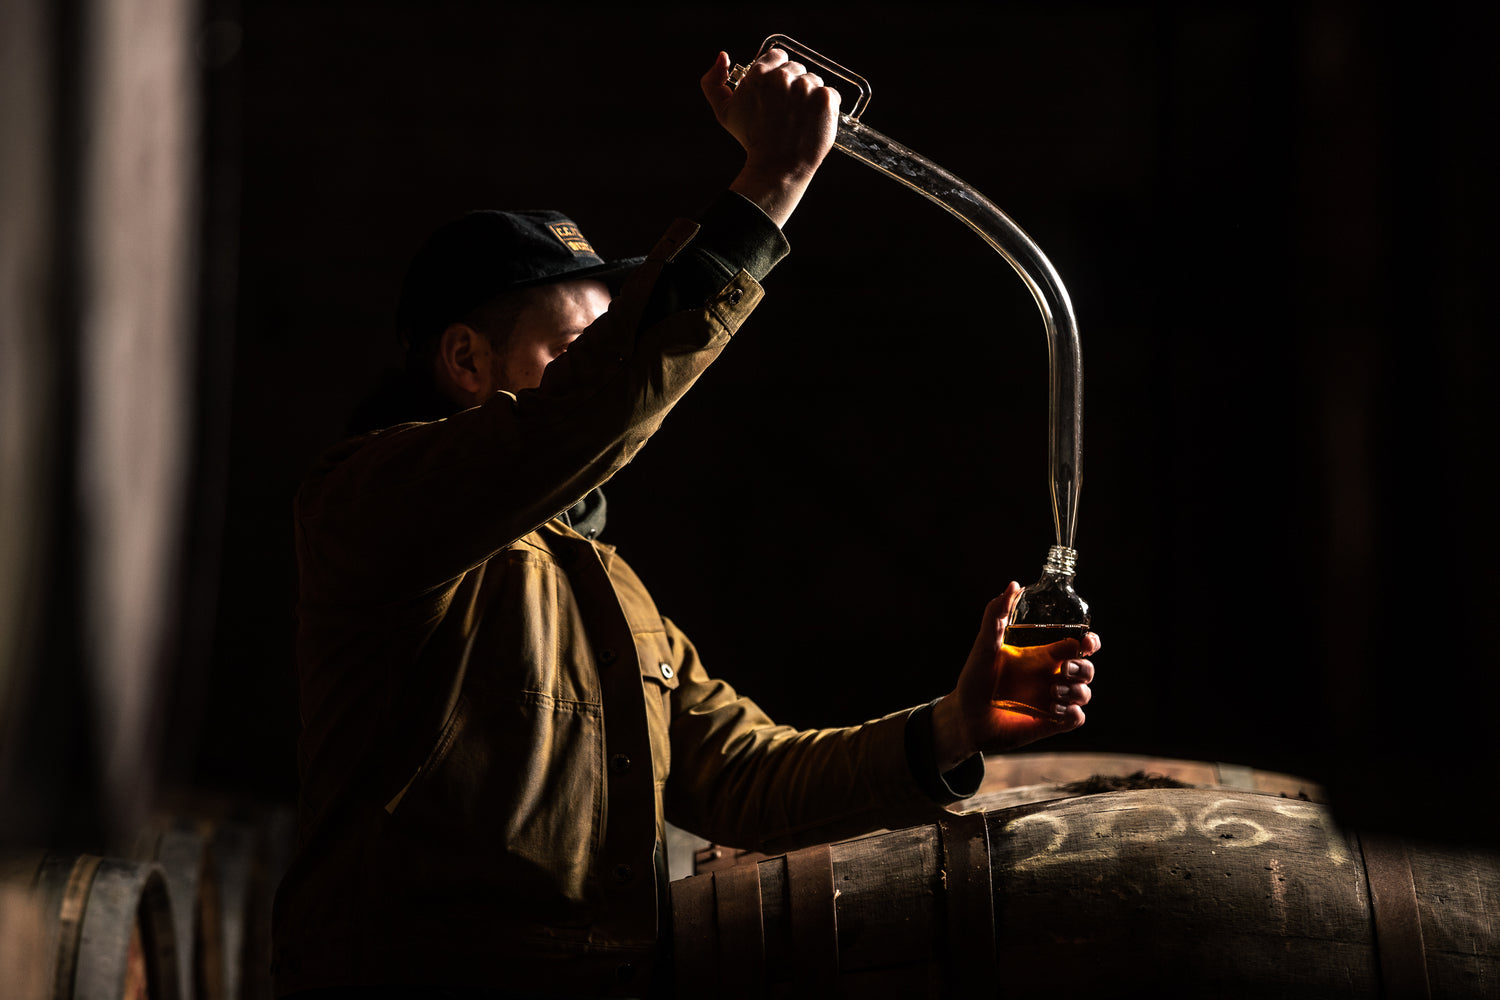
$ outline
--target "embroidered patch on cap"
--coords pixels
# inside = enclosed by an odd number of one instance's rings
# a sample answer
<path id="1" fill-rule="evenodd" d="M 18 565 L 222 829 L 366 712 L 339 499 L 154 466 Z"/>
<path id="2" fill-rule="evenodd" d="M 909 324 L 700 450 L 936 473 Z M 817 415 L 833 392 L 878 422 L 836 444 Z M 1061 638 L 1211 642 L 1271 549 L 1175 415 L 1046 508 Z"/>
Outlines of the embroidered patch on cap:
<path id="1" fill-rule="evenodd" d="M 594 250 L 574 224 L 553 223 L 548 226 L 555 236 L 576 255 L 587 254 L 595 254 Z"/>

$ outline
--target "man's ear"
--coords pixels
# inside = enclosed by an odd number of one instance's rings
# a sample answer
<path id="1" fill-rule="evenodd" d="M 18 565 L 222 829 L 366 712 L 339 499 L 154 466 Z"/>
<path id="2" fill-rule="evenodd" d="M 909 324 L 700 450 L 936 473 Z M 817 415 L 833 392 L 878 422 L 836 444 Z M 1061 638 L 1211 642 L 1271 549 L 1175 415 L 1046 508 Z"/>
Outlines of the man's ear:
<path id="1" fill-rule="evenodd" d="M 448 325 L 440 336 L 434 360 L 436 378 L 445 395 L 461 406 L 468 407 L 478 405 L 494 394 L 492 367 L 493 350 L 486 336 L 468 324 L 457 322 Z"/>

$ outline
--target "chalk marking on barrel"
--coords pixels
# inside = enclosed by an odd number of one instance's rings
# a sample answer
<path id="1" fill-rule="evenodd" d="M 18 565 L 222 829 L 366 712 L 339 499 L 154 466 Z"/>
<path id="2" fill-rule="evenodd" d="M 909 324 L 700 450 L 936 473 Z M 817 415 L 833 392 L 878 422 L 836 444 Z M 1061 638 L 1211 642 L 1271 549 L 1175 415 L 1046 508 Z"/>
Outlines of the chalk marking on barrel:
<path id="1" fill-rule="evenodd" d="M 1027 871 L 1061 863 L 1085 863 L 1098 860 L 1108 860 L 1118 856 L 1118 841 L 1126 838 L 1152 842 L 1160 838 L 1158 834 L 1145 832 L 1132 836 L 1119 833 L 1111 826 L 1106 826 L 1107 818 L 1101 815 L 1078 817 L 1079 822 L 1071 823 L 1062 818 L 1034 814 L 1014 821 L 1007 829 L 1025 824 L 1028 820 L 1041 820 L 1052 824 L 1057 833 L 1043 850 L 1018 861 L 1013 868 L 1018 871 Z M 1092 835 L 1094 842 L 1091 846 L 1070 852 L 1064 856 L 1057 853 L 1072 832 L 1083 836 Z M 1181 816 L 1168 807 L 1152 806 L 1173 816 L 1179 826 L 1170 833 L 1179 833 L 1183 830 Z M 1111 811 L 1138 811 L 1133 809 Z"/>
<path id="2" fill-rule="evenodd" d="M 1116 827 L 1111 827 L 1121 839 L 1134 842 L 1143 841 L 1155 841 L 1165 837 L 1181 835 L 1186 832 L 1188 825 L 1186 819 L 1179 810 L 1159 803 L 1153 803 L 1129 811 L 1138 813 L 1162 812 L 1170 817 L 1170 828 L 1164 829 L 1118 832 Z"/>
<path id="3" fill-rule="evenodd" d="M 1082 815 L 1064 816 L 1035 813 L 1013 820 L 1004 827 L 1005 834 L 1022 837 L 1035 824 L 1046 824 L 1051 830 L 1046 844 L 1015 863 L 1015 871 L 1032 870 L 1067 861 L 1074 864 L 1116 858 L 1123 843 L 1153 843 L 1186 833 L 1188 827 L 1227 849 L 1259 846 L 1277 839 L 1275 831 L 1252 817 L 1257 810 L 1244 811 L 1249 804 L 1234 798 L 1220 797 L 1193 816 L 1191 824 L 1182 811 L 1160 803 L 1123 805 Z M 1269 812 L 1318 827 L 1324 836 L 1326 857 L 1338 867 L 1353 859 L 1325 811 L 1308 804 L 1271 801 L 1264 806 Z M 1120 814 L 1149 814 L 1153 812 L 1168 817 L 1158 829 L 1133 831 L 1119 829 Z M 1061 850 L 1074 837 L 1079 848 L 1062 857 Z M 1224 829 L 1237 826 L 1250 832 L 1246 835 L 1225 835 Z"/>
<path id="4" fill-rule="evenodd" d="M 1226 805 L 1242 805 L 1237 800 L 1222 798 L 1215 801 L 1200 813 L 1195 824 L 1197 830 L 1206 837 L 1222 839 L 1225 848 L 1256 846 L 1272 839 L 1273 835 L 1260 824 L 1238 813 L 1229 813 L 1212 822 L 1209 817 L 1217 810 Z M 1236 835 L 1227 837 L 1217 832 L 1228 825 L 1251 828 L 1254 832 L 1249 838 L 1242 838 Z"/>
<path id="5" fill-rule="evenodd" d="M 1326 810 L 1299 803 L 1290 803 L 1277 801 L 1272 806 L 1273 811 L 1280 815 L 1297 821 L 1310 822 L 1320 828 L 1324 835 L 1327 843 L 1327 856 L 1337 867 L 1353 861 L 1353 857 L 1341 831 L 1332 824 L 1330 816 Z"/>
<path id="6" fill-rule="evenodd" d="M 1279 860 L 1271 858 L 1267 869 L 1270 873 L 1271 895 L 1274 912 L 1279 925 L 1279 931 L 1284 936 L 1287 931 L 1288 920 L 1287 915 L 1285 885 L 1285 878 L 1282 874 Z"/>
<path id="7" fill-rule="evenodd" d="M 1077 863 L 1111 859 L 1117 856 L 1121 843 L 1155 843 L 1164 838 L 1184 834 L 1188 823 L 1179 810 L 1165 805 L 1153 803 L 1143 806 L 1127 806 L 1075 818 L 1077 822 L 1069 822 L 1066 818 L 1035 814 L 1019 818 L 1006 825 L 1005 831 L 1013 835 L 1033 821 L 1045 822 L 1053 827 L 1054 833 L 1047 846 L 1016 862 L 1014 870 L 1026 871 L 1064 862 Z M 1116 824 L 1119 813 L 1141 814 L 1160 813 L 1170 818 L 1162 828 L 1134 831 L 1121 830 Z M 1081 837 L 1092 836 L 1094 842 L 1088 847 L 1070 853 L 1064 857 L 1057 855 L 1070 833 L 1076 833 Z"/>
<path id="8" fill-rule="evenodd" d="M 1031 867 L 1030 862 L 1045 853 L 1055 854 L 1062 846 L 1068 835 L 1067 825 L 1061 818 L 1044 814 L 1032 814 L 1012 821 L 1006 825 L 1003 832 L 1011 836 L 1018 837 L 1022 835 L 1022 830 L 1037 823 L 1046 824 L 1052 828 L 1052 835 L 1047 845 L 1040 851 L 1035 852 L 1017 863 L 1014 868 L 1021 870 Z"/>

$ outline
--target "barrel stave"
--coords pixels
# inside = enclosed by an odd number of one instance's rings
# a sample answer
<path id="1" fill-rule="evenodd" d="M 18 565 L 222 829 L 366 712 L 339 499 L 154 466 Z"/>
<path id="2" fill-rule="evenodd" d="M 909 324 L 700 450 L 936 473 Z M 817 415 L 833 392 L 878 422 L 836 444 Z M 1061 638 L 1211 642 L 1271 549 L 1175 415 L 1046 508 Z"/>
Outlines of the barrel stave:
<path id="1" fill-rule="evenodd" d="M 933 936 L 939 932 L 938 905 L 941 878 L 935 840 L 931 827 L 919 827 L 836 844 L 833 850 L 837 912 L 839 964 L 844 976 L 867 970 L 887 970 L 927 960 L 940 942 Z"/>
<path id="2" fill-rule="evenodd" d="M 1407 851 L 1417 898 L 1429 982 L 1432 996 L 1500 996 L 1500 864 L 1494 855 L 1470 849 L 1439 849 L 1427 847 Z"/>
<path id="3" fill-rule="evenodd" d="M 177 1000 L 181 997 L 176 942 L 168 888 L 160 866 L 114 858 L 102 858 L 88 892 L 79 935 L 80 946 L 73 984 L 73 1000 L 117 1000 L 122 997 L 147 996 L 161 1000 Z"/>
<path id="4" fill-rule="evenodd" d="M 1128 996 L 1177 983 L 1233 984 L 1236 996 L 1360 996 L 1373 988 L 1367 887 L 1347 837 L 1323 820 L 1321 811 L 1302 803 L 1210 791 L 1176 790 L 1169 792 L 1117 792 L 1066 800 L 1023 815 L 992 814 L 991 838 L 996 904 L 996 938 L 1007 989 L 1025 997 L 1056 988 L 1056 968 L 1037 968 L 1033 955 L 1091 957 L 1068 967 L 1069 983 L 1099 996 Z M 1310 978 L 1309 969 L 1328 970 Z"/>

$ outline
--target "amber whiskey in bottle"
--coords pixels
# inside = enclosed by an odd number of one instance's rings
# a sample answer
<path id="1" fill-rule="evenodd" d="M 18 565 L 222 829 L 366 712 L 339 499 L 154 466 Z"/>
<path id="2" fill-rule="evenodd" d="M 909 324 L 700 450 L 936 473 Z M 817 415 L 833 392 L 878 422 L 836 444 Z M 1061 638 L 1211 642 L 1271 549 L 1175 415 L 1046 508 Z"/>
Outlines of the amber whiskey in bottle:
<path id="1" fill-rule="evenodd" d="M 1041 578 L 1023 591 L 1018 600 L 1002 641 L 1006 646 L 1019 647 L 1041 646 L 1069 638 L 1082 640 L 1088 631 L 1090 616 L 1088 605 L 1073 587 L 1077 554 L 1071 547 L 1051 546 L 1045 561 Z M 997 698 L 992 700 L 993 707 L 1050 720 L 1057 718 L 1054 713 L 1017 701 Z"/>

